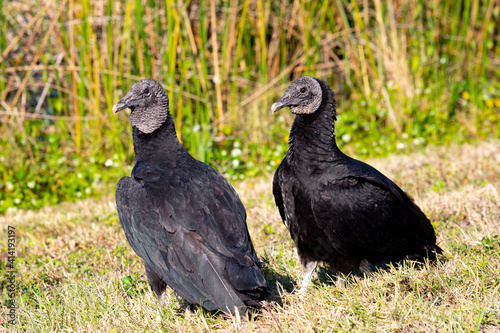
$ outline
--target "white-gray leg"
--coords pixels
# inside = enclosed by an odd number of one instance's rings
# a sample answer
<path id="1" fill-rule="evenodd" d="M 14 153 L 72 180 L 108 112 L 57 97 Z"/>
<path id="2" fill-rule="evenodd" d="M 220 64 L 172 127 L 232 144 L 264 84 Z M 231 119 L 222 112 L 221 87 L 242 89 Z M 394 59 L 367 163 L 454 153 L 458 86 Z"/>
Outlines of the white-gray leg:
<path id="1" fill-rule="evenodd" d="M 304 295 L 306 294 L 307 290 L 308 287 L 311 282 L 318 262 L 316 261 L 311 261 L 306 264 L 306 272 L 299 291 L 299 294 Z"/>
<path id="2" fill-rule="evenodd" d="M 156 301 L 157 303 L 157 321 L 161 321 L 162 315 L 163 313 L 162 308 L 164 307 L 165 303 L 165 290 L 156 296 L 158 296 Z"/>
<path id="3" fill-rule="evenodd" d="M 346 286 L 346 281 L 344 275 L 340 273 L 337 273 L 337 280 L 336 284 L 338 288 L 344 289 Z"/>
<path id="4" fill-rule="evenodd" d="M 370 270 L 370 262 L 366 261 L 368 260 L 363 259 L 360 263 L 359 266 L 359 270 L 363 273 L 365 274 L 369 272 Z"/>
<path id="5" fill-rule="evenodd" d="M 165 294 L 167 285 L 153 269 L 148 265 L 144 263 L 146 275 L 151 288 L 157 298 L 157 320 L 160 321 L 161 319 L 162 309 L 165 304 Z"/>

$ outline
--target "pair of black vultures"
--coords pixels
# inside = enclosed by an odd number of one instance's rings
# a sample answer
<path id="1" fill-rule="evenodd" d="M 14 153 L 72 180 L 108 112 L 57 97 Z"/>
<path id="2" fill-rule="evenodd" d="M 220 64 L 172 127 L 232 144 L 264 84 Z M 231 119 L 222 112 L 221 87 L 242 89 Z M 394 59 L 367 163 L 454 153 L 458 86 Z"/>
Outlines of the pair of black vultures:
<path id="1" fill-rule="evenodd" d="M 119 218 L 129 243 L 137 254 L 143 259 L 147 277 L 151 287 L 163 304 L 167 284 L 190 304 L 199 304 L 209 310 L 219 309 L 227 313 L 246 313 L 249 307 L 257 307 L 267 294 L 267 284 L 260 267 L 246 224 L 246 211 L 233 187 L 214 169 L 192 157 L 179 142 L 169 108 L 169 99 L 161 84 L 151 79 L 145 79 L 134 84 L 125 97 L 112 107 L 115 113 L 127 108 L 132 110 L 130 117 L 135 155 L 135 164 L 131 176 L 120 179 L 116 189 L 116 201 Z M 426 258 L 433 261 L 442 251 L 436 244 L 435 232 L 429 220 L 408 195 L 389 179 L 373 167 L 344 155 L 336 145 L 334 128 L 336 117 L 334 94 L 325 82 L 305 75 L 292 83 L 281 98 L 271 106 L 274 112 L 288 106 L 296 116 L 291 129 L 288 153 L 274 175 L 273 192 L 281 217 L 296 245 L 299 257 L 307 270 L 300 291 L 306 291 L 318 262 L 326 262 L 334 271 L 346 274 L 358 271 L 363 263 L 398 262 L 405 259 L 422 261 Z"/>

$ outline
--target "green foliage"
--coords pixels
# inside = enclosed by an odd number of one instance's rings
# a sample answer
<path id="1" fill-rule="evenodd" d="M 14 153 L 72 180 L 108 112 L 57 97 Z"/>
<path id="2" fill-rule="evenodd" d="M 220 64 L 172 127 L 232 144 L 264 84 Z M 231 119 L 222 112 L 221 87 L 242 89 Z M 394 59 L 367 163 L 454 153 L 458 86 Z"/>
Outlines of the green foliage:
<path id="1" fill-rule="evenodd" d="M 276 0 L 122 1 L 104 0 L 99 7 L 89 0 L 44 2 L 29 0 L 20 8 L 15 2 L 0 1 L 0 102 L 2 155 L 8 165 L 2 168 L 1 213 L 9 207 L 37 207 L 98 192 L 93 184 L 126 172 L 125 166 L 133 163 L 130 132 L 125 113 L 117 117 L 111 114 L 111 108 L 138 79 L 152 77 L 162 82 L 169 95 L 171 112 L 183 143 L 193 156 L 210 164 L 234 180 L 274 170 L 285 154 L 288 133 L 293 117 L 284 109 L 279 116 L 270 114 L 269 107 L 295 78 L 304 75 L 316 76 L 328 82 L 337 95 L 339 114 L 336 130 L 340 148 L 355 156 L 382 156 L 396 152 L 405 153 L 429 145 L 442 145 L 500 136 L 500 67 L 497 60 L 500 53 L 497 23 L 500 19 L 500 7 L 497 1 L 386 1 L 298 0 L 291 3 Z M 50 147 L 37 148 L 35 142 L 46 136 L 54 136 Z M 49 133 L 36 119 L 53 120 Z M 113 168 L 102 168 L 107 159 L 112 159 Z M 36 192 L 23 184 L 39 186 Z M 97 182 L 91 171 L 101 174 Z M 9 20 L 20 16 L 24 20 Z"/>
<path id="2" fill-rule="evenodd" d="M 143 294 L 149 291 L 148 284 L 147 282 L 141 279 L 138 275 L 139 274 L 135 274 L 134 278 L 130 275 L 129 275 L 120 279 L 122 286 L 124 290 L 129 296 L 134 297 L 138 295 L 139 294 Z"/>
<path id="3" fill-rule="evenodd" d="M 488 253 L 496 253 L 496 254 L 500 253 L 500 238 L 498 234 L 496 234 L 490 237 L 486 236 L 481 239 L 481 244 L 483 247 L 485 252 Z"/>
<path id="4" fill-rule="evenodd" d="M 103 155 L 85 158 L 75 152 L 64 150 L 64 146 L 68 144 L 68 138 L 60 133 L 53 133 L 50 126 L 46 129 L 42 121 L 24 122 L 23 132 L 19 132 L 9 138 L 3 137 L 0 142 L 3 148 L 0 155 L 0 213 L 4 213 L 9 210 L 16 210 L 22 208 L 38 208 L 48 205 L 53 205 L 63 201 L 79 199 L 99 195 L 98 186 L 104 182 L 114 181 L 125 173 L 126 169 L 116 154 L 107 158 Z M 20 150 L 26 152 L 26 155 L 17 154 Z"/>

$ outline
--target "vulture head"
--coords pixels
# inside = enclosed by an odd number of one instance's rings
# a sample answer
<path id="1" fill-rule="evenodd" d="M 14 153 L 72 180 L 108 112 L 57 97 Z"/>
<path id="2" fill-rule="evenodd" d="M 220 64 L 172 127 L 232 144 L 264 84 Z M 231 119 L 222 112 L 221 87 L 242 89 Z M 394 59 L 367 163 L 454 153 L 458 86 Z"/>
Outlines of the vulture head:
<path id="1" fill-rule="evenodd" d="M 307 76 L 303 76 L 294 81 L 287 89 L 282 97 L 280 98 L 272 105 L 271 110 L 275 112 L 285 107 L 290 107 L 290 111 L 295 114 L 311 114 L 317 111 L 321 104 L 323 95 L 321 85 L 315 78 Z"/>
<path id="2" fill-rule="evenodd" d="M 169 100 L 167 94 L 159 82 L 152 79 L 144 79 L 134 84 L 125 96 L 117 103 L 113 106 L 112 110 L 114 114 L 120 111 L 128 108 L 132 111 L 130 117 L 130 122 L 131 126 L 136 128 L 143 133 L 150 134 L 160 127 L 167 120 L 169 113 Z"/>

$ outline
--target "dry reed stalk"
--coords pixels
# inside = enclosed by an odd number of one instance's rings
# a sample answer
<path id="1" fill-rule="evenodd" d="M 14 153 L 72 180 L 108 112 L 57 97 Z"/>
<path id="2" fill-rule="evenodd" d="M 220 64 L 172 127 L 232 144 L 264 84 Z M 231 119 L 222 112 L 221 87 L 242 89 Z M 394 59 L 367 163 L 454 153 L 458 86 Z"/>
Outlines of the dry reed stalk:
<path id="1" fill-rule="evenodd" d="M 43 9 L 36 14 L 38 15 L 33 16 L 30 20 L 16 36 L 6 48 L 2 53 L 1 57 L 0 58 L 0 62 L 4 61 L 5 58 L 12 49 L 14 49 L 19 41 L 30 28 L 36 23 L 39 25 L 41 21 L 40 17 L 43 16 L 48 9 L 51 4 L 50 0 Z M 36 31 L 40 28 L 36 29 L 33 29 Z"/>
<path id="2" fill-rule="evenodd" d="M 60 9 L 57 13 L 52 19 L 48 29 L 36 54 L 31 63 L 30 68 L 32 69 L 44 51 L 44 48 L 47 42 L 49 37 L 53 30 L 55 25 L 56 24 L 60 14 L 63 12 L 66 0 L 62 0 L 62 5 Z M 27 83 L 27 82 L 31 75 L 31 69 L 25 75 L 18 90 L 13 99 L 12 102 L 13 105 L 16 105 Z"/>
<path id="3" fill-rule="evenodd" d="M 215 86 L 216 94 L 216 98 L 218 122 L 218 126 L 219 136 L 223 135 L 224 115 L 222 99 L 222 94 L 221 90 L 222 78 L 220 75 L 220 70 L 218 49 L 217 36 L 217 20 L 215 8 L 215 0 L 210 0 L 210 18 L 212 33 L 211 39 L 212 41 L 212 53 L 214 76 L 213 81 Z"/>

